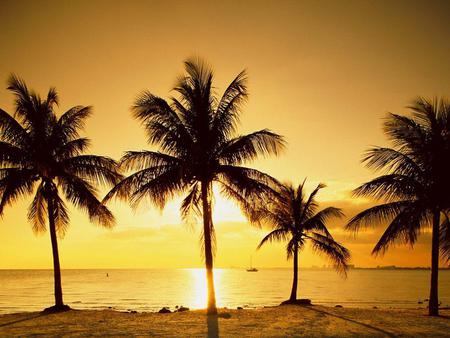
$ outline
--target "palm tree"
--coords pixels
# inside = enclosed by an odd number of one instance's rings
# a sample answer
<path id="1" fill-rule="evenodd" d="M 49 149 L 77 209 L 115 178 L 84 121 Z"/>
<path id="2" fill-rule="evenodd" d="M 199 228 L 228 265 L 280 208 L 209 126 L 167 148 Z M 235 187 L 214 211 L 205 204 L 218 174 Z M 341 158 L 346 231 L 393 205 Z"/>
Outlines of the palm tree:
<path id="1" fill-rule="evenodd" d="M 273 230 L 263 238 L 257 248 L 260 249 L 265 243 L 276 241 L 287 241 L 287 259 L 293 258 L 293 281 L 291 293 L 289 300 L 282 303 L 289 304 L 297 303 L 298 265 L 298 252 L 305 248 L 306 243 L 309 242 L 315 252 L 323 254 L 333 262 L 337 271 L 345 276 L 350 255 L 349 251 L 339 243 L 335 241 L 326 226 L 327 220 L 332 217 L 343 217 L 341 209 L 333 207 L 328 207 L 319 211 L 316 196 L 320 189 L 326 186 L 320 183 L 313 192 L 306 199 L 304 188 L 305 181 L 296 188 L 291 183 L 279 184 L 275 197 L 260 210 L 260 219 L 273 227 Z"/>
<path id="2" fill-rule="evenodd" d="M 362 185 L 354 190 L 354 195 L 381 199 L 385 202 L 361 212 L 352 218 L 346 227 L 350 231 L 356 232 L 362 228 L 384 222 L 390 222 L 385 231 L 372 251 L 374 255 L 383 254 L 393 243 L 404 243 L 413 246 L 421 232 L 431 227 L 432 235 L 431 262 L 431 282 L 429 302 L 429 315 L 438 315 L 438 280 L 439 248 L 444 259 L 450 259 L 450 237 L 448 213 L 450 209 L 450 176 L 448 172 L 448 161 L 450 157 L 450 104 L 444 100 L 431 101 L 418 97 L 409 108 L 413 111 L 410 117 L 390 113 L 384 125 L 384 131 L 393 144 L 393 148 L 381 147 L 373 147 L 366 154 L 363 161 L 368 167 L 382 172 L 382 175 Z"/>
<path id="3" fill-rule="evenodd" d="M 159 146 L 160 151 L 128 151 L 121 160 L 121 164 L 125 170 L 136 170 L 126 178 L 107 195 L 105 201 L 113 196 L 128 199 L 134 208 L 143 198 L 147 198 L 162 209 L 167 201 L 176 195 L 187 193 L 180 208 L 182 218 L 186 219 L 191 215 L 201 216 L 203 220 L 202 241 L 206 270 L 208 290 L 207 314 L 217 314 L 213 277 L 213 255 L 215 239 L 212 215 L 212 186 L 213 182 L 219 185 L 223 194 L 239 203 L 243 211 L 250 217 L 252 208 L 274 180 L 269 176 L 257 170 L 241 165 L 262 155 L 278 154 L 285 145 L 282 137 L 266 129 L 246 135 L 236 135 L 236 130 L 242 105 L 247 97 L 246 74 L 243 70 L 231 83 L 219 99 L 213 91 L 213 72 L 205 63 L 197 59 L 189 59 L 184 62 L 186 74 L 178 79 L 174 91 L 179 94 L 179 99 L 172 97 L 170 104 L 163 99 L 145 91 L 140 94 L 132 108 L 135 117 L 143 124 L 150 144 Z"/>
<path id="4" fill-rule="evenodd" d="M 28 210 L 28 218 L 32 225 L 35 233 L 44 232 L 48 220 L 53 256 L 55 305 L 47 310 L 52 311 L 68 310 L 68 306 L 63 303 L 57 236 L 65 233 L 69 225 L 69 215 L 65 200 L 69 201 L 77 207 L 87 212 L 91 220 L 110 228 L 114 223 L 114 218 L 110 211 L 98 200 L 95 184 L 115 185 L 121 178 L 116 169 L 116 162 L 110 158 L 92 155 L 82 155 L 91 142 L 86 138 L 79 136 L 79 130 L 83 128 L 85 119 L 91 114 L 91 107 L 75 106 L 57 118 L 54 109 L 58 102 L 58 96 L 54 87 L 49 90 L 46 98 L 42 100 L 39 95 L 29 90 L 23 80 L 13 75 L 8 80 L 8 88 L 15 96 L 15 112 L 12 116 L 0 108 L 0 215 L 2 215 L 6 206 L 16 201 L 19 197 L 35 194 Z"/>

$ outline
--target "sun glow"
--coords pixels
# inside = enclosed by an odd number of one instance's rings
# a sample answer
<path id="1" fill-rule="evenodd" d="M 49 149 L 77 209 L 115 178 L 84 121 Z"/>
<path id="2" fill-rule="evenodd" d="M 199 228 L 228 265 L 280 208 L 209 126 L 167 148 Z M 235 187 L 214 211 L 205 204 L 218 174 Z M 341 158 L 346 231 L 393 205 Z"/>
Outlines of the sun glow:
<path id="1" fill-rule="evenodd" d="M 192 308 L 198 309 L 202 309 L 206 308 L 207 304 L 207 289 L 206 270 L 202 268 L 195 268 L 191 269 L 186 269 L 191 272 L 192 280 L 192 288 L 189 292 L 192 296 L 190 303 Z M 220 290 L 220 284 L 222 272 L 222 269 L 214 269 L 214 279 L 216 299 L 216 304 L 219 308 L 221 305 L 221 300 L 220 293 L 217 291 Z"/>
<path id="2" fill-rule="evenodd" d="M 220 189 L 215 184 L 213 187 L 214 198 L 213 196 L 213 218 L 214 222 L 227 222 L 225 221 L 234 222 L 245 222 L 246 219 L 239 208 L 236 203 L 232 201 L 227 199 L 220 194 Z"/>

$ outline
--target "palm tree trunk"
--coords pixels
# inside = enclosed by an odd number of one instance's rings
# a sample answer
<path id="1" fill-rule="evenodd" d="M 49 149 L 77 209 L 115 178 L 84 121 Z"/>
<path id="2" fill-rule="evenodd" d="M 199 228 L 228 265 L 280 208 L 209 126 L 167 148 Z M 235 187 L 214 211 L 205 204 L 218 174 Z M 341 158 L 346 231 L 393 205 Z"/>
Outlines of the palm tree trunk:
<path id="1" fill-rule="evenodd" d="M 203 229 L 205 257 L 206 274 L 208 291 L 207 314 L 217 314 L 217 313 L 214 284 L 213 271 L 213 264 L 212 241 L 212 218 L 210 202 L 209 197 L 209 183 L 205 179 L 201 183 L 202 202 L 203 210 Z"/>
<path id="2" fill-rule="evenodd" d="M 293 281 L 291 293 L 289 301 L 291 301 L 295 302 L 297 298 L 297 294 L 298 276 L 298 249 L 297 245 L 294 246 L 293 261 Z"/>
<path id="3" fill-rule="evenodd" d="M 55 310 L 62 309 L 64 308 L 62 291 L 61 280 L 61 275 L 59 258 L 58 247 L 55 222 L 54 217 L 54 209 L 52 197 L 49 197 L 47 201 L 48 205 L 49 226 L 52 248 L 53 260 L 54 282 Z"/>
<path id="4" fill-rule="evenodd" d="M 440 215 L 440 211 L 438 210 L 433 213 L 432 239 L 431 265 L 431 283 L 430 287 L 429 308 L 429 316 L 439 316 L 438 293 L 438 279 L 439 257 L 439 235 Z"/>

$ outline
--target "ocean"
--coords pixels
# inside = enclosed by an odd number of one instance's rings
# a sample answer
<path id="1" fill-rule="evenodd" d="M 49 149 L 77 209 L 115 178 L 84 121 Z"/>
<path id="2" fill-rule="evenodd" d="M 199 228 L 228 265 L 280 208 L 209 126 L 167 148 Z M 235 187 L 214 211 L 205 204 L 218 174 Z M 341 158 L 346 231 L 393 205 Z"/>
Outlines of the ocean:
<path id="1" fill-rule="evenodd" d="M 203 269 L 75 269 L 62 271 L 62 282 L 65 303 L 76 309 L 104 309 L 109 308 L 121 311 L 156 311 L 165 306 L 173 309 L 177 306 L 183 305 L 193 309 L 204 308 L 206 303 L 206 288 L 205 273 Z M 343 279 L 332 270 L 320 269 L 299 269 L 299 281 L 298 298 L 310 298 L 313 303 L 330 306 L 341 305 L 345 307 L 412 308 L 425 307 L 429 292 L 429 282 L 430 272 L 426 270 L 399 270 L 353 269 L 349 271 L 347 279 Z M 215 269 L 215 276 L 217 306 L 222 307 L 235 308 L 239 306 L 249 308 L 277 305 L 289 297 L 292 280 L 292 270 L 287 268 L 271 269 L 261 269 L 257 272 L 248 272 L 244 269 Z M 51 270 L 0 270 L 0 313 L 11 313 L 29 311 L 38 311 L 53 304 L 53 274 Z M 439 295 L 442 306 L 450 306 L 450 270 L 440 270 L 439 279 Z"/>

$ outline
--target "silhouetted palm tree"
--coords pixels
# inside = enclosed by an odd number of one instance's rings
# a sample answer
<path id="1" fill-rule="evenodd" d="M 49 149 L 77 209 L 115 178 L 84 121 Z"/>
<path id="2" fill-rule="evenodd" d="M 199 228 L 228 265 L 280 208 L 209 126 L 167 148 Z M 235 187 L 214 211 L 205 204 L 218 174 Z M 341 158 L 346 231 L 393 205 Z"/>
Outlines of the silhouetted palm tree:
<path id="1" fill-rule="evenodd" d="M 15 96 L 15 114 L 11 115 L 0 109 L 0 215 L 4 213 L 4 207 L 15 202 L 19 197 L 34 194 L 34 198 L 28 210 L 28 218 L 33 225 L 33 229 L 36 233 L 45 231 L 48 219 L 53 255 L 55 306 L 47 309 L 51 311 L 61 311 L 69 308 L 63 303 L 57 235 L 63 235 L 69 225 L 69 214 L 63 197 L 79 208 L 87 212 L 91 220 L 110 228 L 115 220 L 110 211 L 98 200 L 95 184 L 115 185 L 121 178 L 116 169 L 116 162 L 110 158 L 92 155 L 82 155 L 89 145 L 89 140 L 79 136 L 79 130 L 83 128 L 85 119 L 91 114 L 91 107 L 75 106 L 59 117 L 55 116 L 54 108 L 58 103 L 58 95 L 54 88 L 50 89 L 44 101 L 35 93 L 29 90 L 22 80 L 12 74 L 8 88 Z"/>
<path id="2" fill-rule="evenodd" d="M 326 226 L 328 219 L 332 217 L 343 217 L 341 209 L 333 207 L 328 207 L 317 212 L 318 204 L 315 198 L 319 190 L 326 186 L 320 183 L 315 190 L 306 199 L 304 188 L 304 182 L 296 188 L 291 184 L 288 183 L 279 185 L 275 197 L 260 210 L 260 220 L 266 222 L 273 227 L 272 231 L 264 237 L 258 246 L 259 250 L 265 243 L 275 241 L 287 241 L 287 259 L 293 258 L 293 281 L 291 294 L 289 299 L 286 303 L 295 303 L 297 299 L 298 271 L 298 254 L 305 246 L 308 241 L 315 252 L 323 254 L 333 261 L 337 271 L 346 275 L 347 265 L 350 255 L 348 250 L 333 239 Z"/>
<path id="3" fill-rule="evenodd" d="M 132 108 L 135 117 L 142 123 L 146 131 L 149 143 L 159 146 L 160 151 L 128 151 L 120 161 L 125 170 L 138 170 L 126 178 L 107 195 L 106 200 L 115 195 L 130 200 L 135 207 L 145 196 L 162 209 L 168 200 L 176 195 L 187 193 L 181 205 L 181 213 L 184 220 L 193 213 L 203 217 L 202 242 L 207 275 L 208 293 L 207 313 L 212 314 L 217 313 L 213 277 L 213 261 L 214 229 L 212 217 L 212 184 L 216 181 L 224 195 L 237 201 L 245 213 L 250 217 L 253 204 L 273 179 L 261 172 L 241 165 L 256 158 L 260 155 L 278 154 L 284 145 L 282 137 L 266 129 L 242 136 L 236 136 L 236 130 L 242 105 L 247 98 L 246 75 L 243 70 L 231 83 L 219 99 L 215 94 L 212 87 L 213 75 L 212 70 L 202 61 L 189 59 L 185 63 L 186 75 L 179 78 L 174 89 L 179 95 L 179 99 L 171 97 L 171 104 L 145 90 L 138 98 Z"/>
<path id="4" fill-rule="evenodd" d="M 419 97 L 410 107 L 413 116 L 407 117 L 390 113 L 384 125 L 385 132 L 393 144 L 393 148 L 375 147 L 369 150 L 363 160 L 369 168 L 382 171 L 383 175 L 363 184 L 353 191 L 355 196 L 367 196 L 379 199 L 384 199 L 385 203 L 370 208 L 353 217 L 347 225 L 347 229 L 356 232 L 362 228 L 384 222 L 389 222 L 387 228 L 374 248 L 372 254 L 382 254 L 395 242 L 414 244 L 422 230 L 432 227 L 431 284 L 429 302 L 429 315 L 438 315 L 438 281 L 439 247 L 444 259 L 450 259 L 450 237 L 448 213 L 450 209 L 450 178 L 448 165 L 450 157 L 450 104 L 444 100 L 431 102 Z"/>

